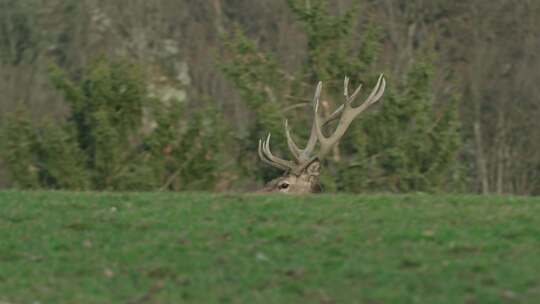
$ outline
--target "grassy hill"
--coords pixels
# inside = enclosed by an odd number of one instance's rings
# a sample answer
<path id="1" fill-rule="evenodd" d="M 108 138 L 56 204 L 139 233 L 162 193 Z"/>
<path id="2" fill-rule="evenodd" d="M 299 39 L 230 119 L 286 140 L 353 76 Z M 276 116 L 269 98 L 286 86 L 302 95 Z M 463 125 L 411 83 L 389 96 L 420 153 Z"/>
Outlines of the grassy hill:
<path id="1" fill-rule="evenodd" d="M 540 303 L 540 198 L 414 195 L 324 195 L 300 197 L 194 193 L 128 193 L 0 192 L 0 302 L 7 303 L 341 303 Z"/>

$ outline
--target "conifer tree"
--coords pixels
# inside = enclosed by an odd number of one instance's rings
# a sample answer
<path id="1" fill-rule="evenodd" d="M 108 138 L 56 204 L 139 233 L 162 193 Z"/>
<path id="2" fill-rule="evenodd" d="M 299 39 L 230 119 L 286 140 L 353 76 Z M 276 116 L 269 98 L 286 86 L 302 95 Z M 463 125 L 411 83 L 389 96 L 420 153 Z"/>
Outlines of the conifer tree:
<path id="1" fill-rule="evenodd" d="M 254 143 L 263 131 L 272 132 L 273 147 L 283 155 L 287 154 L 282 122 L 287 117 L 296 133 L 306 137 L 310 130 L 304 126 L 310 125 L 313 113 L 309 105 L 294 112 L 279 111 L 294 106 L 288 95 L 304 98 L 312 95 L 315 83 L 321 79 L 325 84 L 323 99 L 326 103 L 328 114 L 343 102 L 341 83 L 344 76 L 349 76 L 352 83 L 365 83 L 364 88 L 373 85 L 376 77 L 377 54 L 381 47 L 377 28 L 369 22 L 362 25 L 363 33 L 356 33 L 359 7 L 355 4 L 344 15 L 333 15 L 329 9 L 329 0 L 302 1 L 298 0 L 288 0 L 288 5 L 307 37 L 306 54 L 300 71 L 291 76 L 273 60 L 271 55 L 261 50 L 238 29 L 234 35 L 225 38 L 230 60 L 223 63 L 223 71 L 238 89 L 247 106 L 256 113 L 256 120 L 252 127 L 250 142 Z M 435 100 L 431 91 L 432 65 L 418 60 L 404 79 L 387 75 L 389 87 L 382 103 L 377 110 L 367 113 L 354 123 L 341 141 L 339 149 L 335 149 L 333 160 L 327 171 L 323 172 L 322 181 L 327 190 L 353 191 L 427 191 L 440 189 L 448 177 L 459 147 L 458 125 L 455 104 L 437 110 Z M 245 148 L 255 154 L 256 144 Z M 261 175 L 264 179 L 270 176 Z"/>

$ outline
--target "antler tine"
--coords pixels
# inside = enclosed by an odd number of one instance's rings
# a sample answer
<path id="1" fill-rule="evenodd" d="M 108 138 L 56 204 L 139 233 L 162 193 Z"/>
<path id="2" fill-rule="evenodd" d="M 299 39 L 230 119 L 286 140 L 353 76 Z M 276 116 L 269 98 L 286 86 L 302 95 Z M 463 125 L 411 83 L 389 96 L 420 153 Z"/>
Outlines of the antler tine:
<path id="1" fill-rule="evenodd" d="M 259 158 L 265 163 L 269 165 L 285 171 L 289 169 L 277 163 L 272 162 L 266 158 L 262 150 L 263 142 L 260 138 L 259 140 L 259 144 L 258 149 Z"/>
<path id="2" fill-rule="evenodd" d="M 360 84 L 352 95 L 348 97 L 348 84 L 349 80 L 346 76 L 344 83 L 344 89 L 345 101 L 342 115 L 341 116 L 337 127 L 333 134 L 328 138 L 321 132 L 324 124 L 318 114 L 319 100 L 320 90 L 314 100 L 314 119 L 315 131 L 321 147 L 318 156 L 321 160 L 326 156 L 331 149 L 342 137 L 355 117 L 356 117 L 371 105 L 377 102 L 382 96 L 384 92 L 386 84 L 383 74 L 381 74 L 378 79 L 377 83 L 369 96 L 364 103 L 354 109 L 351 104 L 360 91 L 362 86 Z"/>
<path id="3" fill-rule="evenodd" d="M 377 102 L 382 96 L 385 90 L 386 84 L 383 74 L 380 74 L 379 78 L 378 79 L 377 84 L 374 89 L 371 93 L 369 97 L 367 98 L 366 103 L 369 103 L 368 106 Z"/>
<path id="4" fill-rule="evenodd" d="M 344 85 L 344 89 L 345 105 L 350 105 L 350 103 L 354 100 L 357 95 L 361 90 L 362 86 L 362 84 L 359 85 L 354 91 L 352 96 L 349 96 L 348 91 L 349 80 L 350 80 L 348 76 L 345 76 Z"/>
<path id="5" fill-rule="evenodd" d="M 304 149 L 300 149 L 296 144 L 292 138 L 288 124 L 288 120 L 285 120 L 285 128 L 288 145 L 291 152 L 295 158 L 298 164 L 301 165 L 312 158 L 312 154 L 317 142 L 317 137 L 315 128 L 315 124 L 313 124 L 310 137 L 306 146 Z M 322 82 L 319 82 L 316 90 L 314 96 L 314 100 L 319 100 L 322 88 Z M 343 107 L 339 107 L 325 122 L 326 123 L 336 118 Z"/>
<path id="6" fill-rule="evenodd" d="M 352 102 L 356 97 L 361 90 L 362 88 L 362 84 L 360 84 L 356 89 L 351 96 L 347 96 L 346 99 L 346 104 L 351 105 Z"/>
<path id="7" fill-rule="evenodd" d="M 317 142 L 317 134 L 315 122 L 314 122 L 312 127 L 311 134 L 305 149 L 303 151 L 302 156 L 303 156 L 305 160 L 309 159 L 311 155 L 312 154 Z M 319 81 L 317 85 L 315 93 L 313 98 L 313 102 L 317 104 L 319 103 L 321 91 L 322 91 L 322 81 Z"/>
<path id="8" fill-rule="evenodd" d="M 270 142 L 271 134 L 268 134 L 267 138 L 262 144 L 262 153 L 266 158 L 268 161 L 272 163 L 271 165 L 281 169 L 287 171 L 294 169 L 295 165 L 293 162 L 282 159 L 273 155 L 270 150 Z"/>
<path id="9" fill-rule="evenodd" d="M 289 149 L 297 161 L 301 160 L 300 159 L 300 155 L 302 151 L 300 150 L 294 141 L 291 136 L 290 131 L 288 124 L 288 120 L 285 120 L 284 122 L 286 138 L 287 138 L 287 142 Z"/>
<path id="10" fill-rule="evenodd" d="M 347 76 L 345 76 L 344 81 L 344 95 L 346 99 L 347 99 L 349 95 L 348 96 L 348 91 L 349 77 Z"/>
<path id="11" fill-rule="evenodd" d="M 313 124 L 310 136 L 305 149 L 300 149 L 294 141 L 291 136 L 287 121 L 285 121 L 285 127 L 288 145 L 291 152 L 299 164 L 307 161 L 311 159 L 313 151 L 317 143 L 317 135 L 315 123 Z M 323 127 L 329 123 L 337 119 L 344 108 L 344 105 L 341 105 L 329 116 L 322 123 Z M 319 81 L 314 95 L 313 102 L 315 102 L 320 99 L 320 95 L 322 91 L 322 81 Z M 348 86 L 349 78 L 346 76 L 344 84 L 344 91 L 346 96 L 348 96 Z"/>
<path id="12" fill-rule="evenodd" d="M 317 143 L 317 136 L 315 128 L 317 127 L 313 124 L 310 136 L 305 149 L 300 149 L 296 144 L 292 138 L 290 134 L 290 128 L 286 127 L 286 132 L 289 148 L 299 164 L 312 160 L 312 153 Z M 339 114 L 343 111 L 344 105 L 342 104 L 339 108 L 334 111 L 331 115 L 324 119 L 322 123 L 323 127 L 324 127 L 329 123 L 339 118 Z"/>

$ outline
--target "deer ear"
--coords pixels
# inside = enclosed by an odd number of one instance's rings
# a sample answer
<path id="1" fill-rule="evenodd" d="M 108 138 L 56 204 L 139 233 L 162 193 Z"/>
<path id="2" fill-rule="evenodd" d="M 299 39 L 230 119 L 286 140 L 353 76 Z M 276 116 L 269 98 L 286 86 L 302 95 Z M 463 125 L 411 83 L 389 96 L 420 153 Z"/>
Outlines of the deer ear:
<path id="1" fill-rule="evenodd" d="M 320 161 L 317 159 L 315 159 L 307 166 L 306 171 L 310 176 L 319 176 L 320 174 Z"/>

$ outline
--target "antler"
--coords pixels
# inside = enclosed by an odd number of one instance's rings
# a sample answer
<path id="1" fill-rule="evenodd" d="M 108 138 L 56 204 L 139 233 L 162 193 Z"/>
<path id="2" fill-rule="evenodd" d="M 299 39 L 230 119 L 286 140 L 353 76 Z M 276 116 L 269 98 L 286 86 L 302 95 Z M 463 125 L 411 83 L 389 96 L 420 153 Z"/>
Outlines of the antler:
<path id="1" fill-rule="evenodd" d="M 315 108 L 314 121 L 317 137 L 320 143 L 321 149 L 318 155 L 319 159 L 323 159 L 335 144 L 339 141 L 346 131 L 353 120 L 360 114 L 370 106 L 378 101 L 382 96 L 385 90 L 386 82 L 382 73 L 379 77 L 376 85 L 367 99 L 358 107 L 352 107 L 351 103 L 356 98 L 362 87 L 360 84 L 351 96 L 349 96 L 348 91 L 349 78 L 345 76 L 344 85 L 344 93 L 345 101 L 342 115 L 341 116 L 337 127 L 333 134 L 328 138 L 322 133 L 323 123 L 318 115 L 318 111 L 320 94 L 320 90 L 317 90 L 318 94 L 315 95 Z M 319 82 L 318 86 L 322 86 L 322 82 Z"/>
<path id="2" fill-rule="evenodd" d="M 359 85 L 350 97 L 348 88 L 349 82 L 349 78 L 345 76 L 344 83 L 344 92 L 345 102 L 329 116 L 324 119 L 320 118 L 318 111 L 322 86 L 322 82 L 318 83 L 313 99 L 314 107 L 314 120 L 310 136 L 305 148 L 301 150 L 292 138 L 287 119 L 284 123 L 288 147 L 296 162 L 288 161 L 275 156 L 270 152 L 270 133 L 265 141 L 259 139 L 259 157 L 266 163 L 285 171 L 291 171 L 295 173 L 300 173 L 312 160 L 317 159 L 322 160 L 340 140 L 353 120 L 370 106 L 378 101 L 382 96 L 386 86 L 386 82 L 382 73 L 378 79 L 377 83 L 367 99 L 359 106 L 353 108 L 352 103 L 359 93 L 363 85 Z M 339 122 L 332 136 L 326 137 L 321 130 L 330 122 L 339 118 Z M 320 150 L 316 155 L 312 155 L 318 141 L 320 144 Z"/>
<path id="3" fill-rule="evenodd" d="M 258 149 L 259 157 L 266 163 L 279 169 L 286 171 L 292 170 L 295 166 L 293 162 L 285 160 L 273 155 L 270 150 L 270 142 L 271 134 L 268 134 L 266 140 L 259 140 L 259 145 Z"/>

